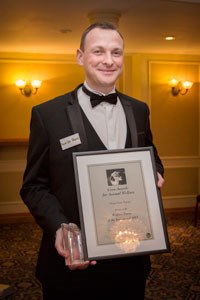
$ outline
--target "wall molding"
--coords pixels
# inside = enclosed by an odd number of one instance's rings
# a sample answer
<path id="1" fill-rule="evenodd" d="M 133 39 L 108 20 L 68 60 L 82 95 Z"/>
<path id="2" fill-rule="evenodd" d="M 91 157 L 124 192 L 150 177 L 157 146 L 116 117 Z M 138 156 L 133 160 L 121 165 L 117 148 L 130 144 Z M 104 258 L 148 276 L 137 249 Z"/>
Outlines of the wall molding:
<path id="1" fill-rule="evenodd" d="M 165 168 L 168 169 L 188 168 L 200 168 L 200 156 L 190 156 L 180 157 L 177 156 L 173 157 L 161 157 L 161 159 Z M 23 172 L 25 168 L 26 164 L 26 160 L 15 160 L 11 159 L 13 160 L 0 160 L 0 173 L 11 172 Z"/>
<path id="2" fill-rule="evenodd" d="M 29 211 L 25 204 L 21 201 L 11 201 L 9 202 L 0 202 L 0 215 L 6 214 L 21 213 L 28 213 Z"/>
<path id="3" fill-rule="evenodd" d="M 165 168 L 168 169 L 186 168 L 199 168 L 200 166 L 200 156 L 173 156 L 175 157 L 170 156 L 172 157 L 161 157 L 161 159 Z"/>
<path id="4" fill-rule="evenodd" d="M 28 146 L 29 140 L 27 137 L 26 139 L 24 138 L 25 139 L 19 138 L 9 138 L 5 139 L 0 139 L 0 147 L 10 147 L 21 146 L 19 147 L 24 146 Z"/>
<path id="5" fill-rule="evenodd" d="M 60 57 L 56 57 L 54 56 L 50 57 L 50 55 L 48 58 L 41 55 L 36 56 L 38 57 L 32 58 L 32 57 L 30 58 L 27 54 L 27 57 L 15 57 L 17 56 L 9 57 L 0 57 L 0 63 L 30 63 L 39 64 L 43 63 L 48 64 L 77 64 L 75 55 L 68 55 L 64 57 L 62 56 L 64 55 L 60 55 Z"/>
<path id="6" fill-rule="evenodd" d="M 163 202 L 163 206 L 165 209 L 182 208 L 194 208 L 196 201 L 196 196 L 198 195 L 179 195 L 177 196 L 163 196 L 162 198 Z"/>

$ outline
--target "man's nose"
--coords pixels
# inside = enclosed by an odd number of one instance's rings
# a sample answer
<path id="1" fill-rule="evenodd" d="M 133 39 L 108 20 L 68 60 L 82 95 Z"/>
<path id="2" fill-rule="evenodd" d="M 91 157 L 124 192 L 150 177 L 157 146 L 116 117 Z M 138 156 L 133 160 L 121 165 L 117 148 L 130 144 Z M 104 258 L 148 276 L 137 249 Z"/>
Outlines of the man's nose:
<path id="1" fill-rule="evenodd" d="M 103 61 L 103 63 L 111 65 L 112 63 L 113 65 L 113 61 L 112 54 L 110 52 L 106 52 L 108 53 L 105 53 Z"/>

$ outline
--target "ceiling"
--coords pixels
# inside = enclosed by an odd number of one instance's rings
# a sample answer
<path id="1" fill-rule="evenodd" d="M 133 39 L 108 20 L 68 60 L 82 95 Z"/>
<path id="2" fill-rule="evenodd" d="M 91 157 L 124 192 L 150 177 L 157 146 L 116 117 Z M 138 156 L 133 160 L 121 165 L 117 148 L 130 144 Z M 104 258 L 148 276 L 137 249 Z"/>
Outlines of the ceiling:
<path id="1" fill-rule="evenodd" d="M 125 49 L 126 53 L 160 53 L 200 55 L 200 0 L 135 0 L 102 0 L 98 1 L 90 0 L 36 0 L 32 1 L 22 0 L 0 0 L 0 52 L 51 53 L 74 54 L 79 46 L 80 37 L 82 32 L 90 23 L 88 14 L 95 11 L 104 12 L 118 12 L 121 14 L 118 25 L 125 39 Z M 164 40 L 164 36 L 175 36 L 176 40 L 170 41 Z"/>

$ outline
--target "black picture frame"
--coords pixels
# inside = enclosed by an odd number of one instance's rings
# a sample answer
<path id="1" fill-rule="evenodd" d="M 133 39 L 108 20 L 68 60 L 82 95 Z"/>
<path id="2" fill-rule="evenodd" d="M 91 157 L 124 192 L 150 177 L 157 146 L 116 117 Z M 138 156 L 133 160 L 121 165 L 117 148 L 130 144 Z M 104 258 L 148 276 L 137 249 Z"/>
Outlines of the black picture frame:
<path id="1" fill-rule="evenodd" d="M 143 147 L 118 150 L 111 150 L 80 152 L 73 153 L 73 157 L 78 203 L 80 218 L 80 224 L 83 243 L 84 260 L 94 260 L 125 256 L 151 254 L 161 253 L 170 251 L 169 240 L 160 190 L 157 186 L 157 175 L 153 150 L 153 147 Z"/>

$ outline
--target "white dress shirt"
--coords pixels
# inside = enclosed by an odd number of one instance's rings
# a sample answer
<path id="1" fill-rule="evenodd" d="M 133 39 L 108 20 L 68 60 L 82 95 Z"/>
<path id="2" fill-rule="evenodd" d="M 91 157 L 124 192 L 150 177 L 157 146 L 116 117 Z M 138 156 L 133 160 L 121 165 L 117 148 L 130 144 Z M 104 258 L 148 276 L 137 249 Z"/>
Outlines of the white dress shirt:
<path id="1" fill-rule="evenodd" d="M 111 104 L 103 102 L 93 108 L 92 107 L 90 101 L 90 97 L 83 92 L 81 87 L 78 91 L 78 99 L 79 103 L 85 114 L 88 119 L 98 135 L 105 146 L 108 150 L 115 149 L 124 149 L 126 141 L 127 131 L 126 119 L 123 107 L 119 99 L 118 100 L 116 105 Z M 84 84 L 88 90 L 101 95 L 103 94 L 93 90 L 88 86 L 86 82 Z"/>

